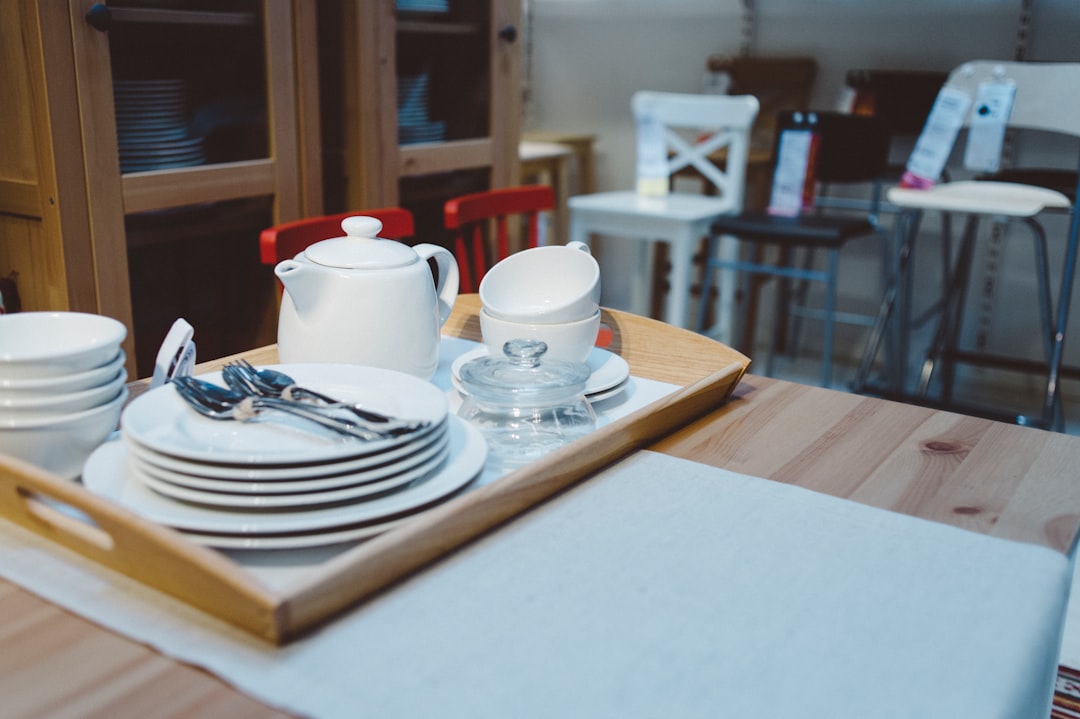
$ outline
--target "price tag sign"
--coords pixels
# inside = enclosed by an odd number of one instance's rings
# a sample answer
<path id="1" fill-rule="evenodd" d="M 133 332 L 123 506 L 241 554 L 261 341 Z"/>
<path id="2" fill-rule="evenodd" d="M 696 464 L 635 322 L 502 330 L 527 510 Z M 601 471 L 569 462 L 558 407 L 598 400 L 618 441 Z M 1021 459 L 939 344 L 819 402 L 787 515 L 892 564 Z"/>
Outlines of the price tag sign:
<path id="1" fill-rule="evenodd" d="M 905 187 L 927 188 L 933 185 L 939 179 L 954 145 L 971 103 L 970 95 L 954 88 L 945 87 L 938 95 L 914 149 L 908 161 L 901 185 Z"/>
<path id="2" fill-rule="evenodd" d="M 642 195 L 651 196 L 665 196 L 669 190 L 667 155 L 667 146 L 664 127 L 660 119 L 651 113 L 646 112 L 639 115 L 637 119 L 637 192 Z"/>
<path id="3" fill-rule="evenodd" d="M 967 143 L 965 148 L 964 165 L 967 169 L 986 172 L 995 172 L 999 169 L 1008 119 L 1015 99 L 1016 87 L 1014 83 L 1005 81 L 983 82 L 978 88 L 970 120 Z"/>
<path id="4" fill-rule="evenodd" d="M 774 215 L 795 217 L 812 205 L 814 193 L 813 152 L 817 138 L 812 130 L 805 130 L 786 130 L 782 132 L 778 142 L 777 159 L 773 181 L 768 213 Z"/>

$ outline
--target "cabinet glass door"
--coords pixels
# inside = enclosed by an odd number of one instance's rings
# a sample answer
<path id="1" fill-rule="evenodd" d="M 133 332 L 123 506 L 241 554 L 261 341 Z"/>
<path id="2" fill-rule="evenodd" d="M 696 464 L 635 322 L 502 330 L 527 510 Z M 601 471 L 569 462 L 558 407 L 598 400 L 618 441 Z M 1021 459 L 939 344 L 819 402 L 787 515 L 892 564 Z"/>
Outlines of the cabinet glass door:
<path id="1" fill-rule="evenodd" d="M 209 359 L 274 341 L 275 287 L 271 269 L 259 262 L 258 237 L 263 228 L 300 217 L 301 207 L 320 193 L 301 191 L 305 170 L 301 168 L 298 27 L 310 25 L 314 5 L 286 0 L 111 0 L 72 8 L 83 120 L 82 127 L 90 182 L 94 252 L 112 275 L 101 287 L 101 308 L 128 323 L 139 376 L 147 375 L 157 349 L 173 320 L 182 316 L 194 326 L 200 359 Z"/>
<path id="2" fill-rule="evenodd" d="M 125 174 L 265 158 L 269 156 L 269 147 L 265 53 L 261 4 L 256 0 L 233 0 L 226 2 L 200 2 L 196 0 L 114 0 L 109 6 L 111 25 L 108 33 L 121 172 Z"/>
<path id="3" fill-rule="evenodd" d="M 443 0 L 396 0 L 397 24 L 396 63 L 398 125 L 399 144 L 403 145 L 471 139 L 490 136 L 491 86 L 489 36 L 490 13 L 486 3 Z"/>

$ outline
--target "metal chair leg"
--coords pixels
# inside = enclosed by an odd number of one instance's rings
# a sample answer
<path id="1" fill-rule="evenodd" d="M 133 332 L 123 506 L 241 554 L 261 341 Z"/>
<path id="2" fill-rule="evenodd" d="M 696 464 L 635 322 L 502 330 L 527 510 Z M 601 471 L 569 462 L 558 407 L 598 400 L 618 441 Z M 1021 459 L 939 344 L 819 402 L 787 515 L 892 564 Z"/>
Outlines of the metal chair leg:
<path id="1" fill-rule="evenodd" d="M 921 213 L 917 211 L 904 211 L 897 215 L 893 231 L 895 238 L 895 254 L 890 260 L 891 267 L 888 276 L 889 280 L 881 301 L 876 321 L 869 334 L 866 347 L 852 387 L 856 393 L 867 390 L 870 373 L 879 352 L 885 347 L 884 371 L 886 384 L 893 390 L 901 389 L 904 377 L 898 373 L 897 363 L 907 364 L 900 356 L 903 351 L 899 336 L 907 332 L 904 315 L 899 309 L 905 300 L 901 289 L 907 282 L 914 241 L 921 218 Z"/>
<path id="2" fill-rule="evenodd" d="M 951 398 L 955 367 L 950 354 L 956 350 L 963 314 L 964 303 L 970 276 L 970 268 L 974 253 L 974 243 L 979 221 L 977 215 L 968 215 L 959 252 L 951 267 L 946 266 L 946 281 L 943 289 L 942 308 L 931 343 L 925 355 L 916 392 L 919 397 L 926 397 L 934 370 L 940 360 L 943 366 L 943 378 L 942 399 L 948 402 Z"/>
<path id="3" fill-rule="evenodd" d="M 790 330 L 785 334 L 784 342 L 794 348 L 798 348 L 802 330 L 802 315 L 794 314 L 790 323 Z M 806 279 L 801 279 L 792 295 L 795 306 L 806 307 L 807 299 L 809 293 L 810 281 Z M 806 247 L 803 254 L 802 268 L 805 273 L 810 273 L 813 269 L 816 254 L 814 247 Z"/>
<path id="4" fill-rule="evenodd" d="M 828 253 L 828 261 L 824 333 L 823 342 L 823 374 L 822 387 L 831 387 L 832 379 L 832 373 L 833 347 L 835 326 L 839 257 L 839 249 L 830 249 Z"/>
<path id="5" fill-rule="evenodd" d="M 1063 266 L 1062 282 L 1059 292 L 1056 323 L 1054 329 L 1046 391 L 1043 410 L 1043 422 L 1057 431 L 1062 430 L 1064 422 L 1062 413 L 1055 414 L 1055 408 L 1059 400 L 1059 386 L 1061 365 L 1063 360 L 1065 336 L 1075 275 L 1075 268 L 1080 242 L 1080 212 L 1074 204 Z M 1077 196 L 1080 197 L 1080 179 L 1078 179 Z"/>
<path id="6" fill-rule="evenodd" d="M 698 312 L 697 314 L 695 331 L 699 333 L 706 333 L 705 320 L 707 314 L 710 295 L 712 290 L 713 276 L 715 271 L 711 263 L 717 249 L 718 239 L 710 235 L 705 242 L 705 253 L 702 265 L 702 277 Z"/>
<path id="7" fill-rule="evenodd" d="M 1040 289 L 1039 297 L 1040 311 L 1047 361 L 1052 353 L 1053 336 L 1052 299 L 1050 285 L 1048 250 L 1046 236 L 1041 224 L 1031 218 L 1025 218 L 1024 222 L 1029 228 L 1033 235 L 1036 267 Z"/>

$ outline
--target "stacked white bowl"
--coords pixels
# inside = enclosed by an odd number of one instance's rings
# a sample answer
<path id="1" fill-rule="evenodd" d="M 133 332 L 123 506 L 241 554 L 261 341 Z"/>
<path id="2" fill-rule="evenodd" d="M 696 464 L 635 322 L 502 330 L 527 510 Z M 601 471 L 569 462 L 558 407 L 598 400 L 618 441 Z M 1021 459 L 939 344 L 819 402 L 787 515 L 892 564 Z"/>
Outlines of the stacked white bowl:
<path id="1" fill-rule="evenodd" d="M 601 290 L 599 265 L 585 244 L 575 241 L 567 244 L 536 247 L 512 254 L 497 263 L 484 275 L 479 288 L 481 303 L 480 323 L 483 339 L 492 355 L 502 358 L 502 349 L 506 342 L 515 339 L 541 340 L 548 346 L 544 358 L 581 363 L 586 362 L 596 342 L 601 322 L 600 302 Z"/>
<path id="2" fill-rule="evenodd" d="M 70 312 L 23 312 L 0 316 L 0 453 L 22 459 L 67 479 L 75 479 L 80 475 L 86 459 L 117 427 L 122 408 L 127 398 L 125 355 L 120 345 L 127 335 L 126 327 L 117 320 L 94 314 Z"/>

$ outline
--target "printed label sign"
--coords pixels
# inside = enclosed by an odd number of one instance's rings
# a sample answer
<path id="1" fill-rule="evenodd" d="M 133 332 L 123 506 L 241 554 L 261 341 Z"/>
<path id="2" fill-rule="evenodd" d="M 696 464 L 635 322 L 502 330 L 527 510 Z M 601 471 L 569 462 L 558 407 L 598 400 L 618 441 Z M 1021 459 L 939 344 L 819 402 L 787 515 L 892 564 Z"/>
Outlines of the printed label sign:
<path id="1" fill-rule="evenodd" d="M 816 136 L 810 129 L 805 130 L 786 130 L 781 133 L 778 145 L 778 154 L 768 210 L 769 214 L 785 216 L 796 216 L 813 204 L 814 192 L 813 163 L 813 154 L 816 142 Z"/>
<path id="2" fill-rule="evenodd" d="M 905 187 L 930 187 L 939 179 L 954 145 L 971 103 L 970 95 L 954 88 L 945 87 L 938 95 L 914 149 L 908 161 L 901 185 Z"/>
<path id="3" fill-rule="evenodd" d="M 668 194 L 668 179 L 667 150 L 664 126 L 658 117 L 649 113 L 643 113 L 637 119 L 637 190 L 640 195 L 660 196 Z"/>
<path id="4" fill-rule="evenodd" d="M 977 91 L 970 121 L 967 143 L 965 149 L 964 166 L 970 170 L 988 172 L 995 172 L 999 170 L 1007 123 L 1015 99 L 1016 87 L 1013 82 L 982 82 Z"/>

